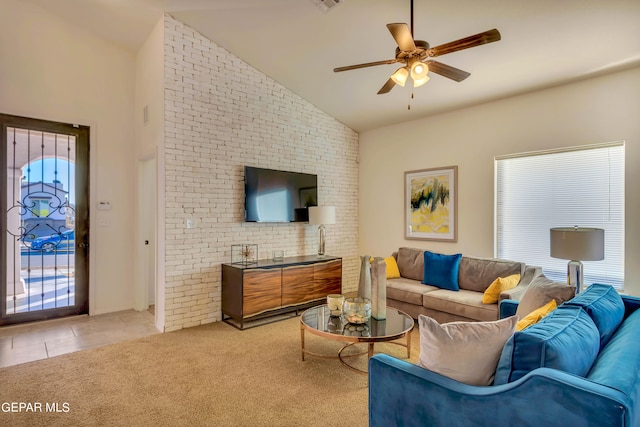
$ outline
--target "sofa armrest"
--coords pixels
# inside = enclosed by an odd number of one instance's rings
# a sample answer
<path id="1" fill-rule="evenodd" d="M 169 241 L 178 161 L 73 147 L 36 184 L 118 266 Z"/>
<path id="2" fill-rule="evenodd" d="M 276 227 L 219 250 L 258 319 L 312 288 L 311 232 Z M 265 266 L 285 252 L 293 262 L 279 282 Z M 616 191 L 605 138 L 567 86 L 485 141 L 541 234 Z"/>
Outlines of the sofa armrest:
<path id="1" fill-rule="evenodd" d="M 515 315 L 519 304 L 519 302 L 514 300 L 506 299 L 499 302 L 499 319 L 503 319 Z"/>
<path id="2" fill-rule="evenodd" d="M 584 378 L 547 368 L 540 368 L 511 383 L 497 386 L 481 387 L 464 384 L 405 361 L 383 354 L 376 354 L 369 361 L 369 427 L 403 426 L 408 427 L 416 426 L 448 427 L 491 426 L 500 427 L 554 425 L 574 425 L 599 427 L 605 425 L 630 426 L 635 415 L 633 406 L 622 392 L 589 381 Z"/>
<path id="3" fill-rule="evenodd" d="M 534 266 L 526 266 L 523 274 L 517 286 L 509 290 L 502 292 L 499 297 L 500 301 L 507 299 L 519 301 L 523 297 L 524 293 L 529 285 L 534 279 L 542 274 L 542 267 Z"/>

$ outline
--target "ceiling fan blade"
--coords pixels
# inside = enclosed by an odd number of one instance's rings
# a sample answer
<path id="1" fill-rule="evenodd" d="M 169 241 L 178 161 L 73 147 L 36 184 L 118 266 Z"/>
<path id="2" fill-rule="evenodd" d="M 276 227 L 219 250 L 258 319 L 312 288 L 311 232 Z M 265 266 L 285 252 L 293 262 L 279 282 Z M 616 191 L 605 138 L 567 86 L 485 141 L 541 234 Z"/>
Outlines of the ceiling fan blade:
<path id="1" fill-rule="evenodd" d="M 501 36 L 497 29 L 494 29 L 461 39 L 440 45 L 427 50 L 427 55 L 431 57 L 435 57 L 465 49 L 474 47 L 500 40 Z"/>
<path id="2" fill-rule="evenodd" d="M 390 60 L 386 60 L 360 64 L 348 66 L 334 68 L 333 72 L 340 72 L 345 71 L 362 68 L 380 65 L 393 64 L 399 61 L 395 60 L 397 59 L 394 59 Z"/>
<path id="3" fill-rule="evenodd" d="M 396 84 L 390 77 L 387 81 L 381 88 L 377 93 L 378 94 L 384 94 L 389 92 Z"/>
<path id="4" fill-rule="evenodd" d="M 416 46 L 411 33 L 407 24 L 403 23 L 391 23 L 386 25 L 387 27 L 394 38 L 397 44 L 401 51 L 408 52 L 412 52 L 416 50 Z"/>
<path id="5" fill-rule="evenodd" d="M 470 76 L 470 73 L 454 67 L 432 60 L 426 61 L 430 71 L 453 80 L 457 82 L 460 82 Z"/>

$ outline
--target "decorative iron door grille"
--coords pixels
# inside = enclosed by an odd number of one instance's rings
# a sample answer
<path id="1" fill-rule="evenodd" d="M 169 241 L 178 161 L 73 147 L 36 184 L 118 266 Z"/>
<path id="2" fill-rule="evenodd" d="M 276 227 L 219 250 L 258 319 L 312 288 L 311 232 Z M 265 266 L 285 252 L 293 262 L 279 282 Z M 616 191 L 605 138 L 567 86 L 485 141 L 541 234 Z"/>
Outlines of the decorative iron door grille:
<path id="1" fill-rule="evenodd" d="M 88 312 L 88 156 L 89 148 L 87 127 L 78 126 L 10 116 L 0 115 L 2 126 L 2 163 L 7 171 L 0 183 L 7 196 L 2 198 L 2 241 L 0 245 L 2 267 L 2 316 L 0 324 L 18 323 L 84 313 Z"/>

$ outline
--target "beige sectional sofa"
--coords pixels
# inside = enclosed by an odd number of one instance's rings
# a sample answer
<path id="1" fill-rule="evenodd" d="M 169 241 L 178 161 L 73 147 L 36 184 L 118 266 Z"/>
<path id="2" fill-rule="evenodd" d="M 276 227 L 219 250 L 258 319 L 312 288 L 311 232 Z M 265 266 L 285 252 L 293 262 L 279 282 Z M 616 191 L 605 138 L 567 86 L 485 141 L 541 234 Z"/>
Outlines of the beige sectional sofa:
<path id="1" fill-rule="evenodd" d="M 424 249 L 408 248 L 403 247 L 393 254 L 398 266 L 400 277 L 387 279 L 387 305 L 401 310 L 417 319 L 419 314 L 430 316 L 441 323 L 453 321 L 490 321 L 499 319 L 499 304 L 483 304 L 482 300 L 485 291 L 496 278 L 518 274 L 522 276 L 516 288 L 500 293 L 500 299 L 519 299 L 533 279 L 542 273 L 540 267 L 527 266 L 525 263 L 496 259 L 479 258 L 464 256 L 460 258 L 458 277 L 458 292 L 421 283 L 424 277 Z"/>

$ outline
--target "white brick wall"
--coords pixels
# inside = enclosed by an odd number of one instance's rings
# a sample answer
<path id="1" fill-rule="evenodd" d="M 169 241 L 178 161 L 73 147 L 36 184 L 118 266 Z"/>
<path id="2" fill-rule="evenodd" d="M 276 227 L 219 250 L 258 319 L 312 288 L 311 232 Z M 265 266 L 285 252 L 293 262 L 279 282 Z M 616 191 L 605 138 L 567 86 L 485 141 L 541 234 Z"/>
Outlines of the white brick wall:
<path id="1" fill-rule="evenodd" d="M 243 169 L 245 165 L 317 174 L 319 185 L 319 204 L 336 206 L 337 224 L 327 226 L 327 254 L 343 257 L 343 292 L 356 291 L 359 271 L 358 244 L 358 134 L 306 101 L 183 24 L 167 16 L 165 22 L 165 163 L 166 226 L 165 330 L 170 331 L 221 320 L 221 264 L 229 262 L 231 244 L 248 243 L 258 244 L 259 258 L 269 258 L 273 249 L 283 249 L 286 256 L 317 253 L 317 227 L 306 224 L 263 224 L 243 222 L 244 198 Z M 197 228 L 185 229 L 186 218 L 196 218 Z"/>

